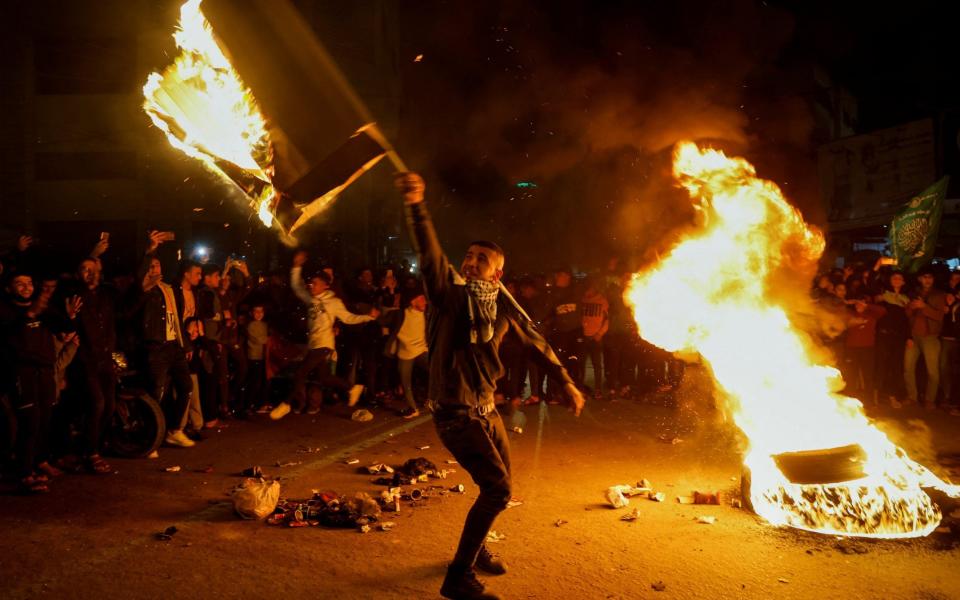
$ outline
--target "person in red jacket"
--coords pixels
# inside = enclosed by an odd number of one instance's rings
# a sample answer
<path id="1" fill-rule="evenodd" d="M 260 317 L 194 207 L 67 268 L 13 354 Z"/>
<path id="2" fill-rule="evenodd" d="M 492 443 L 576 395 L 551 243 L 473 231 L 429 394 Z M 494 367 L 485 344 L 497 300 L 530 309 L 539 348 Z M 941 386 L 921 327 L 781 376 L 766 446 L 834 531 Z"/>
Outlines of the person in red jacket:
<path id="1" fill-rule="evenodd" d="M 870 304 L 863 300 L 856 300 L 853 305 L 853 311 L 848 321 L 845 343 L 844 363 L 846 368 L 844 375 L 847 382 L 847 391 L 857 396 L 864 402 L 877 403 L 876 386 L 874 381 L 876 353 L 877 322 L 887 313 L 884 308 L 875 304 Z"/>

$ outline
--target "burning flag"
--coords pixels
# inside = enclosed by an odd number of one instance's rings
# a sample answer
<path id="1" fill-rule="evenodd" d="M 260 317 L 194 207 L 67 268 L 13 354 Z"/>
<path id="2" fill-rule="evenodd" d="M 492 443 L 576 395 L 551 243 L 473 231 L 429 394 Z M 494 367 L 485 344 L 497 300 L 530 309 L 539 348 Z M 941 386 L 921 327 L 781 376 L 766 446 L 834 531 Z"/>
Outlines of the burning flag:
<path id="1" fill-rule="evenodd" d="M 180 24 L 174 36 L 180 54 L 165 71 L 151 74 L 144 87 L 144 109 L 174 147 L 199 160 L 240 188 L 250 201 L 251 207 L 268 227 L 276 220 L 283 231 L 290 234 L 329 205 L 344 188 L 387 155 L 401 171 L 405 168 L 331 58 L 290 3 L 284 0 L 251 0 L 241 3 L 224 0 L 202 0 L 188 0 L 181 8 Z"/>
<path id="2" fill-rule="evenodd" d="M 922 488 L 936 488 L 951 495 L 960 495 L 960 488 L 943 481 L 909 457 L 868 420 L 859 401 L 839 394 L 843 384 L 837 369 L 823 361 L 814 341 L 792 322 L 782 281 L 804 285 L 803 274 L 817 261 L 824 248 L 824 236 L 807 225 L 772 182 L 759 179 L 748 161 L 684 142 L 675 151 L 674 176 L 696 201 L 701 224 L 649 270 L 635 275 L 625 295 L 643 338 L 666 350 L 696 352 L 702 356 L 737 426 L 750 441 L 743 463 L 750 476 L 749 499 L 756 513 L 771 523 L 825 533 L 877 537 L 907 537 L 927 535 L 938 525 L 942 514 Z"/>
<path id="3" fill-rule="evenodd" d="M 914 273 L 933 258 L 949 177 L 945 177 L 910 200 L 900 213 L 895 216 L 890 228 L 890 243 L 895 261 L 899 268 L 908 273 Z"/>

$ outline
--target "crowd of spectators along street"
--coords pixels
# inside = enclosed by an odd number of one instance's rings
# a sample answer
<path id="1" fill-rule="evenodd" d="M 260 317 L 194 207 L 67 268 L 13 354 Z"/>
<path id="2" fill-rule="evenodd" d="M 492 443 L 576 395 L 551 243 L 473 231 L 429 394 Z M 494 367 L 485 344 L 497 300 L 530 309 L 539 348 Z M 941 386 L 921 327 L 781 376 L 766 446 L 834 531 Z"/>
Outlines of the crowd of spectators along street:
<path id="1" fill-rule="evenodd" d="M 847 386 L 844 392 L 868 404 L 887 403 L 894 408 L 920 404 L 928 410 L 940 409 L 954 416 L 960 416 L 958 401 L 960 394 L 960 345 L 960 270 L 950 272 L 945 265 L 926 266 L 911 276 L 892 268 L 890 259 L 880 258 L 871 266 L 856 264 L 817 276 L 812 292 L 817 303 L 842 320 L 842 333 L 827 342 L 835 354 Z M 923 368 L 917 368 L 922 358 Z"/>
<path id="2" fill-rule="evenodd" d="M 156 252 L 175 237 L 171 232 L 151 231 L 137 273 L 105 273 L 101 257 L 110 250 L 109 234 L 105 232 L 72 273 L 51 273 L 32 256 L 31 237 L 20 237 L 16 247 L 0 256 L 4 296 L 0 306 L 0 405 L 6 426 L 0 432 L 2 473 L 26 493 L 48 492 L 50 481 L 66 472 L 109 473 L 106 438 L 117 406 L 118 355 L 122 355 L 140 376 L 142 386 L 163 408 L 166 446 L 189 448 L 206 439 L 227 420 L 254 417 L 282 420 L 292 414 L 318 414 L 323 403 L 393 407 L 405 418 L 416 418 L 425 406 L 428 297 L 408 267 L 358 268 L 352 276 L 297 251 L 290 269 L 252 277 L 244 260 L 229 259 L 223 265 L 182 260 L 175 274 L 165 273 Z M 576 382 L 599 398 L 640 397 L 649 390 L 669 391 L 680 382 L 682 364 L 641 340 L 621 296 L 630 273 L 616 259 L 579 282 L 567 267 L 551 273 L 505 280 L 505 284 L 547 338 Z M 506 339 L 500 350 L 505 374 L 498 384 L 497 401 L 510 405 L 563 402 L 561 390 L 528 359 L 518 341 Z"/>

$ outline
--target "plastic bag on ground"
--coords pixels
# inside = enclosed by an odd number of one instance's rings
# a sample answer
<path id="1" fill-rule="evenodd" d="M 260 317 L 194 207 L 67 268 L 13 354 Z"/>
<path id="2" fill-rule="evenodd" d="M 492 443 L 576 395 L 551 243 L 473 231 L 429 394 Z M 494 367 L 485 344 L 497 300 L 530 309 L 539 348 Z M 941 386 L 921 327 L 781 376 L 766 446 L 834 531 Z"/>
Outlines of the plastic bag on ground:
<path id="1" fill-rule="evenodd" d="M 234 491 L 232 496 L 235 510 L 238 515 L 246 519 L 263 519 L 274 511 L 279 501 L 280 493 L 280 483 L 275 480 L 269 480 L 248 478 Z"/>
<path id="2" fill-rule="evenodd" d="M 369 411 L 365 409 L 358 409 L 352 413 L 351 418 L 353 421 L 360 422 L 367 422 L 373 420 L 373 414 Z"/>

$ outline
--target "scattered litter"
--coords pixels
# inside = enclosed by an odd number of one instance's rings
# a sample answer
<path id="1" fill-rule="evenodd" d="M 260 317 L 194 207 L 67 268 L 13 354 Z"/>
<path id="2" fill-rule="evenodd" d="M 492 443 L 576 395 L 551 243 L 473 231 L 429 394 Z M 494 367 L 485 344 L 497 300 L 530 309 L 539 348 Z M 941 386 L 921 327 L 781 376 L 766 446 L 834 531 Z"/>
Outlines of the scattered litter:
<path id="1" fill-rule="evenodd" d="M 657 582 L 652 584 L 651 586 L 654 591 L 661 592 L 665 591 L 666 587 L 666 585 L 663 581 L 659 581 Z"/>
<path id="2" fill-rule="evenodd" d="M 622 508 L 628 505 L 629 501 L 621 491 L 622 486 L 612 486 L 606 490 L 604 496 L 608 503 L 614 508 Z"/>
<path id="3" fill-rule="evenodd" d="M 607 489 L 604 494 L 605 499 L 615 508 L 621 508 L 626 506 L 629 502 L 628 498 L 634 496 L 648 494 L 653 491 L 648 487 L 636 487 L 628 485 L 615 485 Z"/>
<path id="4" fill-rule="evenodd" d="M 619 520 L 631 522 L 636 520 L 640 517 L 639 509 L 635 507 L 630 513 L 621 516 Z"/>
<path id="5" fill-rule="evenodd" d="M 177 526 L 171 526 L 166 528 L 163 532 L 158 532 L 154 534 L 155 538 L 159 541 L 170 541 L 174 535 L 178 532 Z"/>
<path id="6" fill-rule="evenodd" d="M 687 505 L 694 504 L 694 500 L 693 496 L 677 496 L 677 503 Z"/>
<path id="7" fill-rule="evenodd" d="M 424 450 L 430 449 L 430 445 L 423 445 L 425 446 L 421 446 L 417 447 L 417 450 L 423 451 Z"/>
<path id="8" fill-rule="evenodd" d="M 451 492 L 463 494 L 465 491 L 465 486 L 462 484 L 458 484 L 449 489 Z"/>
<path id="9" fill-rule="evenodd" d="M 554 523 L 556 527 L 560 527 L 568 523 L 569 522 L 563 519 L 557 519 Z"/>
<path id="10" fill-rule="evenodd" d="M 788 581 L 786 578 L 780 577 L 782 578 L 778 578 L 778 582 L 785 584 L 789 583 L 789 579 Z"/>
<path id="11" fill-rule="evenodd" d="M 384 522 L 380 524 L 379 528 L 381 531 L 388 532 L 394 528 L 396 524 L 393 522 L 387 521 L 389 522 Z"/>
<path id="12" fill-rule="evenodd" d="M 511 498 L 508 502 L 507 504 L 507 508 L 510 508 L 522 505 L 523 503 L 522 499 L 515 498 Z"/>
<path id="13" fill-rule="evenodd" d="M 368 523 L 360 526 L 359 531 L 364 534 L 368 533 L 372 530 Z"/>
<path id="14" fill-rule="evenodd" d="M 147 457 L 149 459 L 155 459 L 159 457 L 159 453 L 157 450 L 153 450 Z"/>
<path id="15" fill-rule="evenodd" d="M 717 491 L 713 492 L 704 492 L 694 491 L 693 496 L 694 502 L 692 503 L 699 505 L 721 505 L 721 492 Z"/>
<path id="16" fill-rule="evenodd" d="M 373 414 L 369 411 L 365 409 L 358 409 L 351 414 L 351 420 L 358 422 L 367 422 L 373 420 Z"/>
<path id="17" fill-rule="evenodd" d="M 165 472 L 172 473 L 180 472 L 182 468 L 178 465 L 173 465 L 175 466 L 166 467 L 164 470 Z"/>
<path id="18" fill-rule="evenodd" d="M 486 542 L 493 543 L 497 543 L 502 541 L 506 539 L 506 536 L 494 530 L 490 530 L 487 535 Z"/>
<path id="19" fill-rule="evenodd" d="M 662 492 L 650 492 L 647 497 L 652 501 L 659 502 L 663 502 L 665 499 L 665 494 Z"/>
<path id="20" fill-rule="evenodd" d="M 394 469 L 390 466 L 384 463 L 379 463 L 366 467 L 366 469 L 369 474 L 377 474 L 383 472 L 390 474 L 394 474 Z"/>
<path id="21" fill-rule="evenodd" d="M 696 518 L 698 523 L 703 524 L 714 524 L 718 519 L 714 516 L 700 516 Z"/>
<path id="22" fill-rule="evenodd" d="M 637 483 L 636 487 L 639 488 L 650 488 L 652 487 L 651 483 L 648 479 L 644 478 Z"/>
<path id="23" fill-rule="evenodd" d="M 354 459 L 350 459 L 343 461 L 348 465 L 352 465 L 359 464 L 360 460 L 355 458 Z"/>
<path id="24" fill-rule="evenodd" d="M 742 508 L 742 500 L 738 498 L 735 498 L 731 500 L 731 506 L 738 509 Z"/>
<path id="25" fill-rule="evenodd" d="M 302 461 L 298 461 L 282 462 L 278 459 L 274 465 L 281 468 L 295 466 L 302 464 Z"/>
<path id="26" fill-rule="evenodd" d="M 256 478 L 263 477 L 262 469 L 258 466 L 252 466 L 242 471 L 241 474 L 243 476 Z"/>
<path id="27" fill-rule="evenodd" d="M 452 459 L 448 459 L 445 461 L 447 465 L 448 464 L 452 465 L 459 464 L 457 460 Z"/>
<path id="28" fill-rule="evenodd" d="M 316 453 L 320 452 L 322 449 L 318 447 L 312 447 L 306 446 L 308 447 L 302 447 L 297 450 L 297 453 L 303 454 Z"/>
<path id="29" fill-rule="evenodd" d="M 278 504 L 280 492 L 280 484 L 277 480 L 268 481 L 262 478 L 248 478 L 235 489 L 232 495 L 235 512 L 245 519 L 262 519 L 273 513 Z"/>

